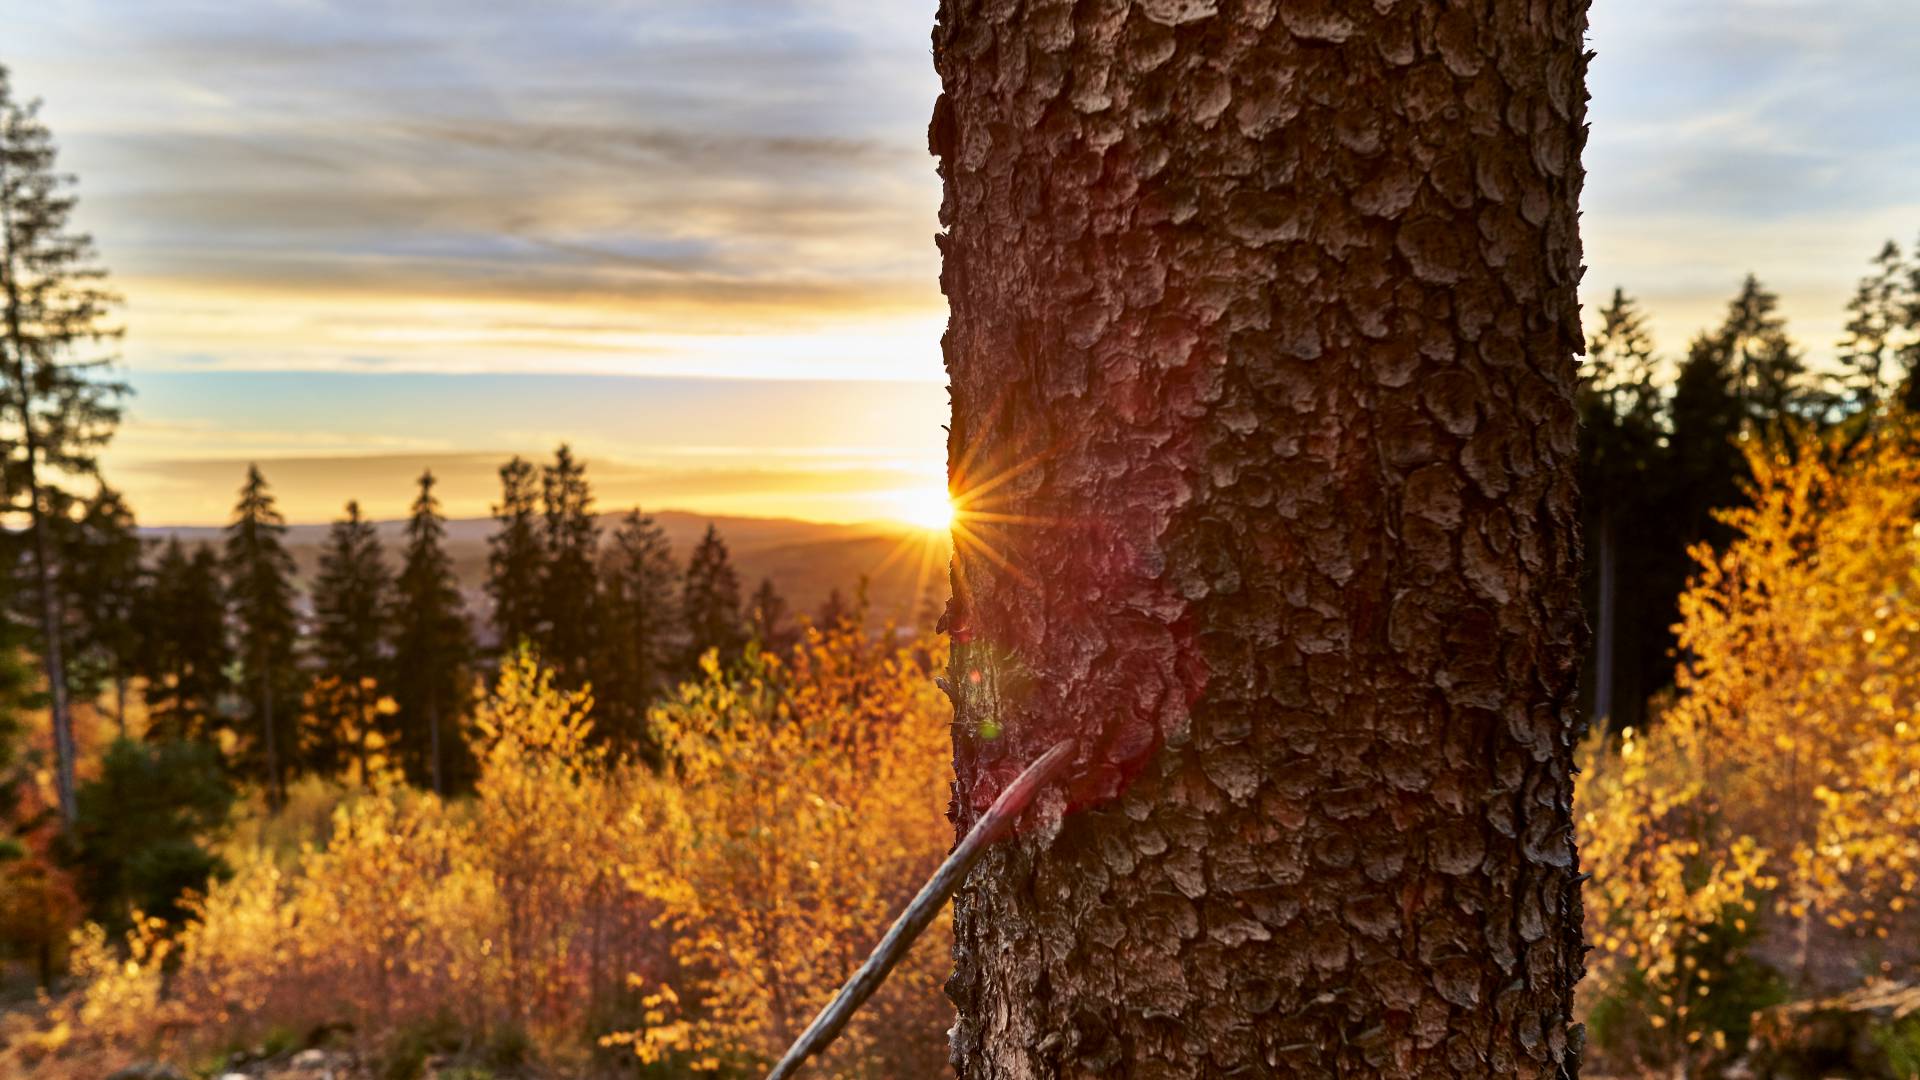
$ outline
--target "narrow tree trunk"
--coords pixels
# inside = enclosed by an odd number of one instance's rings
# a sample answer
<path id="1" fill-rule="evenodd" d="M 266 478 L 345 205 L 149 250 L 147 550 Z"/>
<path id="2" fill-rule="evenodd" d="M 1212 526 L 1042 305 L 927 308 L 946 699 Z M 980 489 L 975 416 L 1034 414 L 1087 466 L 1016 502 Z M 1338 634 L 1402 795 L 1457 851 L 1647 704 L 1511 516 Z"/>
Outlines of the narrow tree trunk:
<path id="1" fill-rule="evenodd" d="M 116 707 L 115 711 L 118 733 L 121 738 L 127 737 L 127 719 L 126 715 L 128 680 L 124 672 L 116 672 L 115 679 L 115 691 Z"/>
<path id="2" fill-rule="evenodd" d="M 276 730 L 270 672 L 263 664 L 258 677 L 260 711 L 263 719 L 267 772 L 266 796 L 270 810 L 277 811 L 282 804 L 283 793 L 281 789 Z"/>
<path id="3" fill-rule="evenodd" d="M 981 863 L 955 902 L 954 1059 L 962 1078 L 1571 1075 L 1578 1067 L 1571 990 L 1581 971 L 1580 909 L 1570 801 L 1579 617 L 1573 354 L 1580 348 L 1576 211 L 1584 114 L 1583 0 L 1374 0 L 943 0 L 933 48 L 945 89 L 929 133 L 945 183 L 942 284 L 953 309 L 945 350 L 952 388 L 951 479 L 961 511 L 953 573 L 956 823 L 965 830 L 1018 770 L 1063 737 L 1078 740 L 1077 772 Z"/>
<path id="4" fill-rule="evenodd" d="M 28 492 L 32 507 L 29 524 L 33 534 L 35 574 L 43 636 L 43 656 L 49 694 L 50 715 L 56 762 L 56 789 L 63 829 L 71 830 L 77 818 L 75 769 L 76 749 L 62 651 L 62 625 L 61 606 L 55 585 L 50 548 L 46 535 L 45 510 L 35 464 L 36 448 L 34 439 L 30 433 L 27 438 L 28 459 L 26 466 Z"/>
<path id="5" fill-rule="evenodd" d="M 32 532 L 35 581 L 43 638 L 43 662 L 49 690 L 51 726 L 54 746 L 56 794 L 63 830 L 71 830 L 77 815 L 74 768 L 76 754 L 61 647 L 61 617 L 59 596 L 54 588 L 49 547 L 46 536 L 43 493 L 38 474 L 40 447 L 32 411 L 33 391 L 28 371 L 26 331 L 22 323 L 22 297 L 18 278 L 20 257 L 15 248 L 13 210 L 10 204 L 0 207 L 0 228 L 5 290 L 7 350 L 10 354 L 7 375 L 13 385 L 21 426 L 20 441 L 25 452 L 24 475 L 29 501 L 29 526 Z M 0 188 L 6 183 L 5 163 L 0 161 Z"/>
<path id="6" fill-rule="evenodd" d="M 435 794 L 441 796 L 445 794 L 444 786 L 440 727 L 437 701 L 430 696 L 427 708 L 430 734 L 431 772 L 432 788 Z"/>

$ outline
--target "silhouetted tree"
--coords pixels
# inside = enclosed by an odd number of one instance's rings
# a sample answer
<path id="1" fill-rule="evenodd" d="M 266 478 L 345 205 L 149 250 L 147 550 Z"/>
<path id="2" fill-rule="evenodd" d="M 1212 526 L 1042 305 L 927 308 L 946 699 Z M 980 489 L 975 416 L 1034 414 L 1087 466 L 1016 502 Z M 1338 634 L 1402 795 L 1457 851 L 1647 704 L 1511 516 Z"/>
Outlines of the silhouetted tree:
<path id="1" fill-rule="evenodd" d="M 1655 377 L 1654 347 L 1636 303 L 1618 288 L 1600 313 L 1601 325 L 1590 338 L 1577 399 L 1582 419 L 1581 474 L 1588 560 L 1585 587 L 1594 625 L 1593 645 L 1588 654 L 1589 707 L 1591 716 L 1638 721 L 1640 693 L 1638 645 L 1647 628 L 1642 615 L 1644 588 L 1622 589 L 1621 580 L 1644 582 L 1644 555 L 1652 550 L 1678 550 L 1677 536 L 1658 530 L 1666 453 L 1662 395 Z M 1660 537 L 1654 544 L 1646 543 L 1650 530 Z M 1662 625 L 1652 629 L 1657 636 L 1668 633 Z"/>
<path id="2" fill-rule="evenodd" d="M 554 462 L 543 471 L 544 563 L 539 594 L 540 632 L 538 642 L 542 660 L 556 672 L 563 685 L 575 688 L 586 680 L 594 643 L 595 562 L 601 537 L 592 512 L 592 495 L 583 464 L 575 459 L 569 447 L 563 443 L 556 451 Z"/>
<path id="3" fill-rule="evenodd" d="M 445 526 L 433 489 L 436 481 L 430 471 L 422 473 L 407 528 L 407 545 L 391 619 L 394 630 L 393 672 L 390 683 L 397 709 L 394 721 L 400 733 L 399 756 L 410 778 L 442 794 L 462 784 L 470 772 L 464 743 L 449 725 L 463 714 L 469 694 L 467 672 L 474 646 L 450 559 L 444 548 Z"/>
<path id="4" fill-rule="evenodd" d="M 56 170 L 56 150 L 49 130 L 38 118 L 39 103 L 15 100 L 6 70 L 0 66 L 0 301 L 5 305 L 0 327 L 0 416 L 7 506 L 26 515 L 31 546 L 32 587 L 39 615 L 40 651 L 47 679 L 54 747 L 56 799 L 66 828 L 75 818 L 74 748 L 64 656 L 66 624 L 49 516 L 57 499 L 49 476 L 76 478 L 97 475 L 97 451 L 108 441 L 119 419 L 124 384 L 104 377 L 111 358 L 79 353 L 117 339 L 120 331 L 107 318 L 119 298 L 107 290 L 91 239 L 71 227 L 73 178 Z"/>
<path id="5" fill-rule="evenodd" d="M 838 586 L 833 586 L 815 616 L 815 625 L 824 630 L 832 630 L 852 620 L 854 616 L 854 609 Z"/>
<path id="6" fill-rule="evenodd" d="M 322 771 L 338 771 L 349 752 L 356 758 L 365 777 L 370 738 L 374 733 L 368 720 L 376 711 L 387 650 L 389 594 L 392 580 L 374 524 L 363 518 L 357 500 L 346 504 L 347 517 L 332 524 L 313 589 L 314 623 L 312 641 L 319 679 L 334 681 L 338 692 L 320 698 L 348 711 L 348 715 L 334 715 L 323 705 L 313 711 L 314 729 L 308 733 L 309 766 Z M 353 746 L 342 743 L 350 735 Z"/>
<path id="7" fill-rule="evenodd" d="M 1730 302 L 1726 319 L 1718 331 L 1696 343 L 1727 374 L 1733 395 L 1740 405 L 1743 424 L 1763 425 L 1792 414 L 1807 403 L 1810 388 L 1803 383 L 1806 366 L 1786 331 L 1784 318 L 1778 314 L 1778 295 L 1762 286 L 1754 275 L 1748 274 L 1735 298 Z"/>
<path id="8" fill-rule="evenodd" d="M 742 623 L 740 582 L 730 560 L 730 554 L 716 527 L 710 523 L 703 537 L 690 556 L 683 589 L 682 610 L 689 641 L 685 670 L 692 671 L 700 656 L 709 649 L 717 649 L 723 660 L 731 658 L 744 645 L 745 635 Z"/>
<path id="9" fill-rule="evenodd" d="M 1846 309 L 1845 337 L 1838 344 L 1838 358 L 1842 366 L 1843 395 L 1848 404 L 1863 412 L 1873 410 L 1887 398 L 1890 391 L 1906 382 L 1901 363 L 1907 316 L 1906 285 L 1909 271 L 1896 242 L 1889 240 L 1872 262 L 1872 272 L 1861 279 Z"/>
<path id="10" fill-rule="evenodd" d="M 213 744 L 221 696 L 228 688 L 228 670 L 233 658 L 227 631 L 227 607 L 218 559 L 211 546 L 198 545 L 190 557 L 177 536 L 169 539 L 145 580 L 140 601 L 141 672 L 145 680 L 144 694 L 148 715 L 148 737 L 156 740 L 185 739 Z"/>
<path id="11" fill-rule="evenodd" d="M 517 455 L 499 469 L 503 496 L 493 511 L 498 527 L 490 541 L 488 592 L 493 605 L 492 620 L 501 653 L 508 654 L 525 642 L 534 640 L 539 629 L 540 607 L 539 591 L 544 577 L 544 562 L 539 525 L 539 497 L 534 466 Z"/>
<path id="12" fill-rule="evenodd" d="M 258 467 L 251 464 L 226 536 L 225 568 L 243 687 L 251 707 L 250 730 L 258 738 L 264 766 L 263 774 L 269 806 L 277 808 L 284 798 L 285 758 L 293 752 L 297 717 L 295 651 L 298 629 L 294 607 L 293 562 L 284 545 L 285 523 Z"/>
<path id="13" fill-rule="evenodd" d="M 1920 414 L 1920 236 L 1910 248 L 1903 275 L 1898 321 L 1903 341 L 1895 352 L 1902 379 L 1901 387 L 1902 403 L 1911 412 Z"/>
<path id="14" fill-rule="evenodd" d="M 143 550 L 133 513 L 119 493 L 102 484 L 86 503 L 63 548 L 61 581 L 68 599 L 73 646 L 70 684 L 78 674 L 78 685 L 93 686 L 105 681 L 114 687 L 115 713 L 121 736 L 126 734 L 126 690 L 139 660 L 139 603 L 143 574 Z"/>
<path id="15" fill-rule="evenodd" d="M 764 578 L 747 600 L 748 629 L 751 638 L 763 648 L 776 653 L 783 653 L 789 650 L 796 640 L 787 623 L 788 602 L 780 595 L 771 578 Z"/>
<path id="16" fill-rule="evenodd" d="M 623 747 L 653 753 L 645 724 L 647 708 L 670 688 L 675 663 L 681 652 L 678 616 L 680 579 L 664 529 L 637 508 L 627 513 L 601 556 L 597 671 L 594 677 L 595 707 L 608 738 Z"/>

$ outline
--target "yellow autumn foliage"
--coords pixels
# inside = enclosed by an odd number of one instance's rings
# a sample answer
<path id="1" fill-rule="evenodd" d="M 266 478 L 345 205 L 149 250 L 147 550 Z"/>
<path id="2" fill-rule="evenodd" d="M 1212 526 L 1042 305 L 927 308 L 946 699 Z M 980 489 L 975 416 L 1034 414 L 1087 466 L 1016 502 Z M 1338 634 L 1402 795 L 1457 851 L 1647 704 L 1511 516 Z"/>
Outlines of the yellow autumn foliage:
<path id="1" fill-rule="evenodd" d="M 675 1073 L 754 1071 L 778 1053 L 854 967 L 947 848 L 948 708 L 930 679 L 933 643 L 900 644 L 844 628 L 809 632 L 790 658 L 750 651 L 734 670 L 707 659 L 703 679 L 684 688 L 652 718 L 669 764 L 663 773 L 611 757 L 593 735 L 591 692 L 561 690 L 530 655 L 509 658 L 467 733 L 481 772 L 472 797 L 443 801 L 375 768 L 367 787 L 339 796 L 325 825 L 290 858 L 262 844 L 227 843 L 235 874 L 189 904 L 192 917 L 174 934 L 157 920 L 139 919 L 124 943 L 89 925 L 75 939 L 75 992 L 10 1018 L 0 1037 L 0 1074 L 91 1075 L 114 1062 L 151 1057 L 201 1063 L 222 1047 L 349 1023 L 363 1051 L 376 1056 L 407 1031 L 453 1031 L 470 1048 L 521 1044 L 558 1069 L 650 1061 Z M 948 930 L 942 922 L 826 1064 L 836 1076 L 930 1075 L 944 1067 Z M 272 833 L 253 823 L 241 837 Z"/>
<path id="2" fill-rule="evenodd" d="M 1911 422 L 1901 419 L 1854 437 L 1799 434 L 1750 444 L 1751 504 L 1722 514 L 1735 537 L 1723 550 L 1695 549 L 1698 573 L 1681 599 L 1680 663 L 1674 697 L 1648 731 L 1588 745 L 1580 791 L 1582 856 L 1593 877 L 1585 892 L 1593 971 L 1581 993 L 1605 1028 L 1607 999 L 1631 998 L 1653 1036 L 1637 1053 L 1667 1062 L 1711 1056 L 1743 1030 L 1748 1008 L 1714 1000 L 1739 991 L 1759 1005 L 1769 995 L 1845 987 L 1871 977 L 1913 975 L 1920 953 L 1920 659 L 1920 451 Z"/>

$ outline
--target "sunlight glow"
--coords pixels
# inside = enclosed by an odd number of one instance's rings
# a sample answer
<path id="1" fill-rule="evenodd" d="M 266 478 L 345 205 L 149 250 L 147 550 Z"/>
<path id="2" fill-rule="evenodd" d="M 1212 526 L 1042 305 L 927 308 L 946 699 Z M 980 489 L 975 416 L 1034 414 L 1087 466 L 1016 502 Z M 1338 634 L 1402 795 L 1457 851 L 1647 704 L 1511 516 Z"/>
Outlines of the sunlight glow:
<path id="1" fill-rule="evenodd" d="M 952 527 L 955 515 L 954 506 L 944 486 L 897 491 L 889 495 L 893 516 L 902 521 L 932 531 L 946 531 Z"/>

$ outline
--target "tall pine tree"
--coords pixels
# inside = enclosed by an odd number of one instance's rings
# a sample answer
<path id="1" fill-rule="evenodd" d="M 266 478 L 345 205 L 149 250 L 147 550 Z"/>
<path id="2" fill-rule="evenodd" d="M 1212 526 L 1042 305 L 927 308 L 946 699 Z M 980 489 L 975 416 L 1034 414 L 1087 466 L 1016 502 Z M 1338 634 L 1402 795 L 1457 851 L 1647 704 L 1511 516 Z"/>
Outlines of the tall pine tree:
<path id="1" fill-rule="evenodd" d="M 501 653 L 508 653 L 534 638 L 539 629 L 540 605 L 539 591 L 544 577 L 544 558 L 540 533 L 539 498 L 535 467 L 517 455 L 499 469 L 503 496 L 492 512 L 499 527 L 490 539 L 488 593 L 492 602 L 492 622 Z"/>
<path id="2" fill-rule="evenodd" d="M 298 627 L 294 607 L 293 562 L 284 545 L 285 522 L 257 465 L 250 465 L 226 538 L 225 566 L 243 690 L 250 705 L 249 731 L 257 741 L 269 806 L 277 809 L 283 800 L 287 760 L 293 751 L 297 714 L 295 654 Z"/>
<path id="3" fill-rule="evenodd" d="M 139 656 L 138 611 L 143 549 L 132 511 L 118 492 L 102 484 L 82 508 L 60 560 L 73 640 L 72 661 L 81 685 L 110 684 L 114 691 L 115 713 L 121 736 L 126 734 L 126 690 Z"/>
<path id="4" fill-rule="evenodd" d="M 594 677 L 595 705 L 602 722 L 596 725 L 618 746 L 651 754 L 645 723 L 647 707 L 668 691 L 681 646 L 678 630 L 679 576 L 665 532 L 654 520 L 636 508 L 626 515 L 601 556 L 600 572 L 598 655 Z"/>
<path id="5" fill-rule="evenodd" d="M 314 621 L 313 650 L 318 663 L 317 678 L 332 683 L 332 693 L 314 694 L 313 729 L 308 734 L 309 765 L 322 771 L 339 771 L 350 753 L 365 778 L 384 665 L 387 650 L 388 604 L 392 580 L 374 524 L 364 519 L 357 501 L 346 504 L 347 517 L 332 524 L 313 590 Z"/>
<path id="6" fill-rule="evenodd" d="M 391 617 L 394 639 L 391 692 L 398 709 L 394 719 L 399 735 L 399 757 L 410 779 L 442 795 L 463 783 L 469 772 L 463 741 L 455 736 L 455 724 L 464 711 L 468 695 L 467 670 L 474 646 L 450 558 L 445 549 L 445 529 L 431 471 L 423 472 L 407 528 L 407 544 Z"/>
<path id="7" fill-rule="evenodd" d="M 556 672 L 563 685 L 577 687 L 585 682 L 592 655 L 594 634 L 595 562 L 601 536 L 592 511 L 592 495 L 583 464 L 576 459 L 566 444 L 558 446 L 553 463 L 544 469 L 542 480 L 544 563 L 539 599 L 540 619 L 539 643 L 542 660 Z"/>
<path id="8" fill-rule="evenodd" d="M 788 604 L 778 591 L 771 578 L 763 578 L 746 603 L 750 637 L 764 649 L 777 653 L 785 653 L 793 644 L 795 639 L 786 623 Z"/>
<path id="9" fill-rule="evenodd" d="M 1887 398 L 1890 391 L 1905 382 L 1901 361 L 1907 333 L 1907 279 L 1909 271 L 1896 242 L 1889 240 L 1872 262 L 1872 271 L 1860 280 L 1846 310 L 1848 318 L 1838 349 L 1845 400 L 1861 412 L 1871 411 Z"/>
<path id="10" fill-rule="evenodd" d="M 145 578 L 140 605 L 140 672 L 144 679 L 150 740 L 187 739 L 213 745 L 220 722 L 220 699 L 227 690 L 232 653 L 227 634 L 227 609 L 218 557 L 212 548 L 202 543 L 190 556 L 177 537 L 170 538 Z"/>
<path id="11" fill-rule="evenodd" d="M 1657 546 L 1643 542 L 1657 530 L 1665 452 L 1661 391 L 1655 379 L 1655 348 L 1636 303 L 1618 288 L 1600 313 L 1601 325 L 1589 339 L 1577 399 L 1582 419 L 1580 457 L 1587 562 L 1583 584 L 1593 627 L 1593 643 L 1588 652 L 1585 685 L 1589 715 L 1622 724 L 1639 721 L 1641 643 L 1649 628 L 1644 625 L 1644 588 L 1622 588 L 1622 581 L 1644 582 L 1648 571 L 1644 556 L 1651 550 L 1680 550 L 1669 529 Z M 1664 636 L 1663 625 L 1650 630 Z"/>
<path id="12" fill-rule="evenodd" d="M 697 668 L 699 657 L 708 650 L 717 649 L 723 662 L 732 659 L 744 643 L 745 635 L 742 622 L 740 581 L 730 559 L 730 554 L 716 527 L 711 523 L 689 559 L 682 596 L 682 609 L 689 641 L 684 670 L 691 672 Z"/>
<path id="13" fill-rule="evenodd" d="M 107 316 L 119 299 L 107 289 L 90 237 L 72 229 L 73 178 L 56 171 L 56 151 L 50 131 L 38 117 L 39 103 L 15 100 L 6 70 L 0 66 L 0 305 L 0 416 L 8 508 L 24 513 L 30 531 L 32 590 L 36 603 L 54 739 L 56 796 L 64 827 L 71 829 L 76 814 L 73 740 L 64 652 L 66 627 L 50 515 L 59 496 L 48 489 L 53 477 L 97 476 L 97 454 L 116 426 L 125 385 L 104 377 L 111 358 L 89 352 L 119 337 Z"/>
<path id="14" fill-rule="evenodd" d="M 1787 334 L 1784 318 L 1778 313 L 1779 297 L 1750 274 L 1744 280 L 1739 294 L 1730 302 L 1727 317 L 1721 328 L 1700 343 L 1730 378 L 1734 395 L 1741 405 L 1741 420 L 1749 426 L 1766 424 L 1799 411 L 1809 404 L 1803 359 Z"/>

